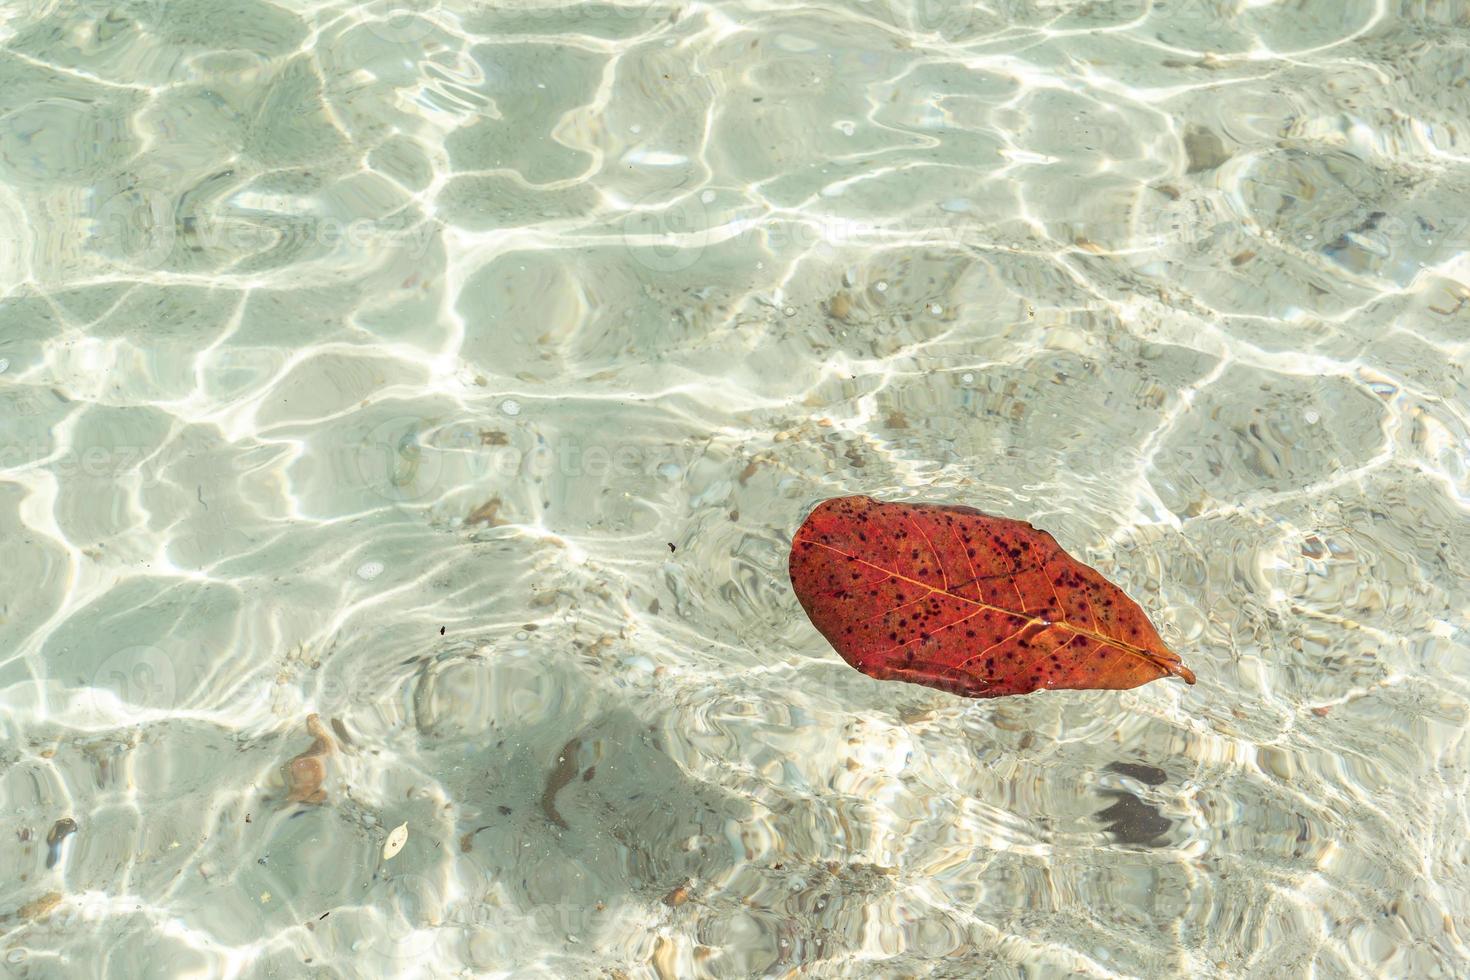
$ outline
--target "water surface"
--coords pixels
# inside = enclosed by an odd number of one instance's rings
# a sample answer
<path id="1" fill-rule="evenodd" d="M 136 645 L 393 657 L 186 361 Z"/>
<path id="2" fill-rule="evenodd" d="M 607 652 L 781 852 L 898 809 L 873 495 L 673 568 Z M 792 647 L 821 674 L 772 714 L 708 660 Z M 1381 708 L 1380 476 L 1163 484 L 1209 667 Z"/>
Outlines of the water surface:
<path id="1" fill-rule="evenodd" d="M 1470 230 L 1463 3 L 1426 0 L 654 3 L 11 0 L 0 21 L 0 963 L 13 977 L 1457 976 L 1467 972 L 1470 485 Z M 969 504 L 1042 526 L 1141 602 L 1200 681 L 979 702 L 866 678 L 844 665 L 803 617 L 785 577 L 788 537 L 816 500 L 849 493 Z M 385 861 L 387 831 L 407 823 L 407 845 Z"/>

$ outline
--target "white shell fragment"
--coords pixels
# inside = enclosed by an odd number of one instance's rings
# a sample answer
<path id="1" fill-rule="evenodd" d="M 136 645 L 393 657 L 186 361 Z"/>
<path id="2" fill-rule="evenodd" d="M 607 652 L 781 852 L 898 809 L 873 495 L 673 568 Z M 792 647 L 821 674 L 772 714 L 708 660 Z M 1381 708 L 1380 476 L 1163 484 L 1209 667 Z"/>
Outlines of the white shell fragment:
<path id="1" fill-rule="evenodd" d="M 382 859 L 386 861 L 394 857 L 404 846 L 408 838 L 408 824 L 406 822 L 391 830 L 383 846 Z"/>

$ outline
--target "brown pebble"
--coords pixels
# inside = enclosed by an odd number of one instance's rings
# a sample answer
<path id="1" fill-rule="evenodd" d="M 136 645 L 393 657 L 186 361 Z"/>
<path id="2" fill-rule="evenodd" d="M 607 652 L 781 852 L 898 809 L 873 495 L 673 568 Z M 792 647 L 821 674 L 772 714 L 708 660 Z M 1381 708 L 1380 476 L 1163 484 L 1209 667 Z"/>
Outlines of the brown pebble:
<path id="1" fill-rule="evenodd" d="M 287 801 L 292 802 L 318 804 L 325 801 L 326 795 L 323 785 L 326 777 L 325 757 L 334 751 L 334 744 L 330 735 L 317 714 L 313 713 L 306 720 L 307 733 L 313 737 L 313 743 L 308 749 L 291 759 L 283 768 L 282 773 L 287 786 Z"/>

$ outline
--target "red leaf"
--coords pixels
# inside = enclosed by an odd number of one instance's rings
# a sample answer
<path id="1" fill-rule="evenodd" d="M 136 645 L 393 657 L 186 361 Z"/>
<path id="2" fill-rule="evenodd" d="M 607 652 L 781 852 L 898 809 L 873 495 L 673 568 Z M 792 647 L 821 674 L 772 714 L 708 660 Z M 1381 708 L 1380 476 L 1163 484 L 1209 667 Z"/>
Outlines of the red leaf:
<path id="1" fill-rule="evenodd" d="M 971 697 L 995 697 L 1051 689 L 1129 689 L 1163 677 L 1178 676 L 1193 685 L 1196 677 L 1164 644 L 1139 606 L 1095 571 L 1067 554 L 1051 535 L 1024 522 L 986 515 L 971 507 L 879 502 L 862 495 L 825 500 L 808 516 L 793 540 L 788 568 L 796 595 L 812 622 L 851 666 L 877 679 L 908 681 Z"/>

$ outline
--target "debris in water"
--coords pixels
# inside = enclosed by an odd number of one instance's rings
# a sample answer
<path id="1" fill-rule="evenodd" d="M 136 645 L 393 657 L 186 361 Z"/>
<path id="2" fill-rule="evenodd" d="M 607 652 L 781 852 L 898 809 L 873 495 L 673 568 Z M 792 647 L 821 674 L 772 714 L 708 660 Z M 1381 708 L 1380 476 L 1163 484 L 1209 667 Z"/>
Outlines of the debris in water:
<path id="1" fill-rule="evenodd" d="M 391 860 L 404 846 L 408 838 L 408 823 L 404 822 L 390 832 L 383 846 L 382 857 L 384 861 Z"/>
<path id="2" fill-rule="evenodd" d="M 78 831 L 78 824 L 70 817 L 58 819 L 47 835 L 48 853 L 46 868 L 52 868 L 57 864 L 60 858 L 61 847 L 66 837 Z"/>
<path id="3" fill-rule="evenodd" d="M 326 777 L 325 757 L 334 751 L 334 744 L 319 716 L 313 712 L 306 720 L 307 733 L 315 739 L 308 749 L 291 759 L 283 768 L 283 774 L 288 790 L 286 799 L 290 802 L 318 804 L 325 802 L 326 794 L 322 786 Z"/>
<path id="4" fill-rule="evenodd" d="M 61 903 L 63 895 L 59 892 L 50 892 L 23 905 L 16 914 L 22 921 L 29 922 L 44 918 Z"/>
<path id="5" fill-rule="evenodd" d="M 549 775 L 540 802 L 541 811 L 548 821 L 565 831 L 569 826 L 556 807 L 556 797 L 559 791 L 574 779 L 580 773 L 576 757 L 580 744 L 580 738 L 573 738 L 563 748 L 557 759 L 557 765 Z"/>
<path id="6" fill-rule="evenodd" d="M 478 506 L 466 517 L 464 522 L 467 527 L 481 524 L 491 527 L 502 526 L 505 522 L 499 519 L 498 513 L 502 505 L 500 498 L 496 497 L 487 500 Z"/>

